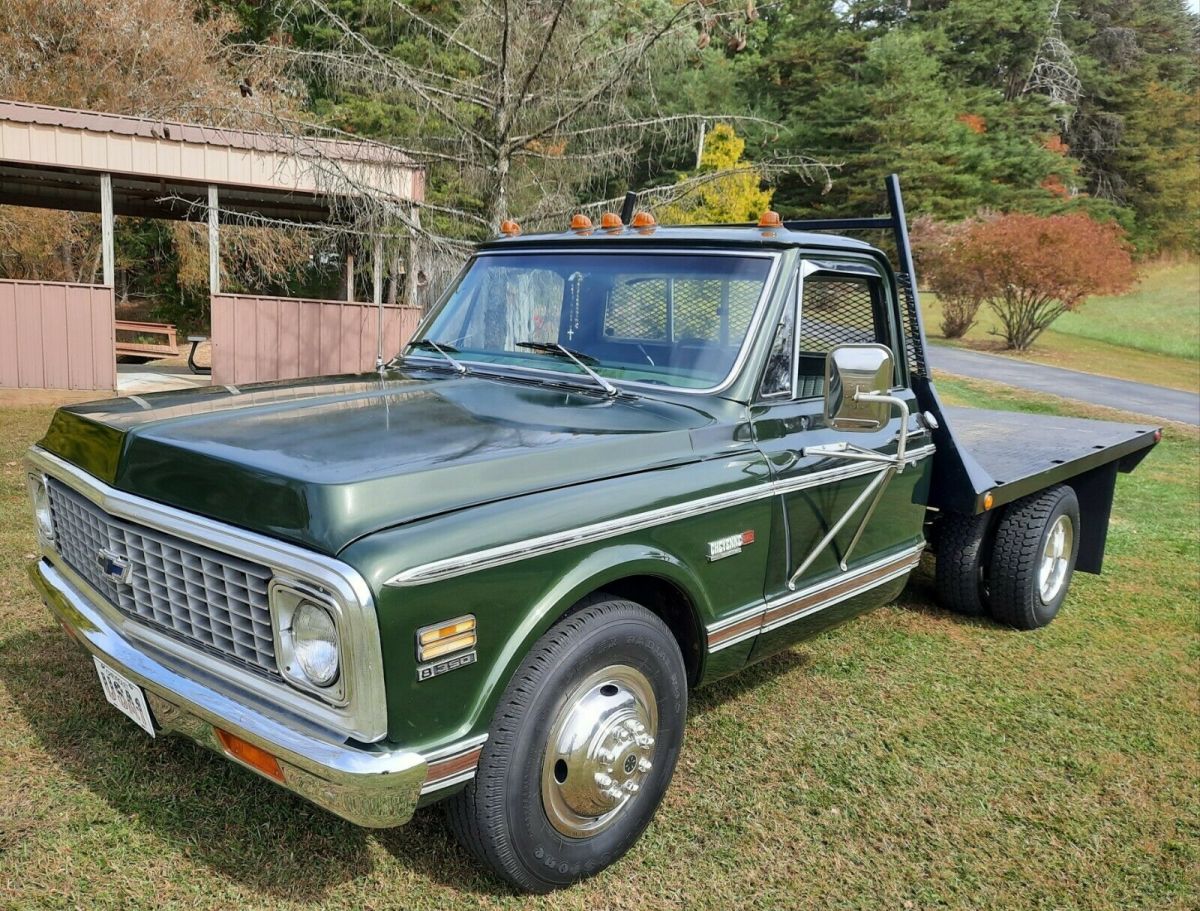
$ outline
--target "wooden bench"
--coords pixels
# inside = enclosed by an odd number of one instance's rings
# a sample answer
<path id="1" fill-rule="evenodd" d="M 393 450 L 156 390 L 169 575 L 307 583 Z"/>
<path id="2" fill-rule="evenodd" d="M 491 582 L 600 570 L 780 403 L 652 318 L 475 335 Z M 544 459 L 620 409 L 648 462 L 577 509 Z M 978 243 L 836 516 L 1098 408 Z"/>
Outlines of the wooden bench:
<path id="1" fill-rule="evenodd" d="M 115 325 L 116 334 L 115 345 L 115 353 L 119 356 L 124 355 L 151 359 L 170 357 L 178 355 L 176 328 L 173 324 L 116 320 Z M 147 335 L 160 340 L 154 341 L 145 341 Z M 123 332 L 127 338 L 120 337 Z M 134 336 L 131 341 L 128 336 Z"/>

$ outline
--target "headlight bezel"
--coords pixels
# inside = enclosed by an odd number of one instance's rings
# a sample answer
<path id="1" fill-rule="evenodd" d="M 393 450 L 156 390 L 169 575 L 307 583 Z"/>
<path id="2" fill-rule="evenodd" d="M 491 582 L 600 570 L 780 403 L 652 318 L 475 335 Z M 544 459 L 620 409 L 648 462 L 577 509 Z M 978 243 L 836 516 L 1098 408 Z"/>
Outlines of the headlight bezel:
<path id="1" fill-rule="evenodd" d="M 268 594 L 277 665 L 283 679 L 295 688 L 314 695 L 335 706 L 344 706 L 348 703 L 346 656 L 346 626 L 341 605 L 332 595 L 299 581 L 274 579 L 269 586 Z M 301 666 L 292 631 L 295 618 L 305 603 L 325 612 L 334 625 L 337 657 L 337 666 L 331 681 L 323 684 L 312 679 Z"/>
<path id="2" fill-rule="evenodd" d="M 54 547 L 56 539 L 53 521 L 53 514 L 50 502 L 48 484 L 44 475 L 27 473 L 27 488 L 32 505 L 35 523 L 35 529 L 39 543 L 47 547 Z M 45 520 L 43 523 L 43 509 Z"/>

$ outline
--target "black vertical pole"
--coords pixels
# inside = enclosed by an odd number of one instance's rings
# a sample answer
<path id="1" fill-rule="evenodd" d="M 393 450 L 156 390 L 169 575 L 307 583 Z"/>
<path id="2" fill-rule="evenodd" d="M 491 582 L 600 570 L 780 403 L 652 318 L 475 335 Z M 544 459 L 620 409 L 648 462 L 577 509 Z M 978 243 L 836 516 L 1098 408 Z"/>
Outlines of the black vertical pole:
<path id="1" fill-rule="evenodd" d="M 918 294 L 917 281 L 908 232 L 905 213 L 898 176 L 892 173 L 885 180 L 889 208 L 900 270 L 908 277 L 913 305 L 915 326 L 919 336 L 918 343 L 924 348 L 925 332 Z"/>
<path id="2" fill-rule="evenodd" d="M 632 191 L 628 191 L 625 196 L 620 215 L 621 221 L 628 225 L 634 213 L 638 198 L 638 194 Z"/>

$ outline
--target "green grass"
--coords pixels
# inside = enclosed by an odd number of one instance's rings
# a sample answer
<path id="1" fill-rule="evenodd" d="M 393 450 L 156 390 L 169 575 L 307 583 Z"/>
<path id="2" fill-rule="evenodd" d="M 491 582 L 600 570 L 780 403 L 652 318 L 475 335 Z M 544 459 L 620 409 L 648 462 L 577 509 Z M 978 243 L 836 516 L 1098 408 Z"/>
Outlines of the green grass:
<path id="1" fill-rule="evenodd" d="M 150 739 L 105 704 L 90 661 L 71 644 L 36 601 L 24 577 L 23 558 L 34 546 L 19 455 L 45 428 L 49 409 L 0 409 L 0 908 L 677 909 L 1194 909 L 1200 876 L 1200 640 L 1196 625 L 1200 457 L 1196 432 L 1176 427 L 1134 474 L 1120 477 L 1104 577 L 1078 576 L 1060 618 L 1043 631 L 1020 633 L 944 613 L 932 605 L 927 576 L 918 576 L 899 601 L 693 696 L 684 754 L 664 807 L 640 844 L 613 869 L 571 890 L 541 899 L 515 895 L 471 863 L 448 836 L 436 807 L 402 829 L 377 833 L 356 829 L 184 740 Z M 1087 414 L 1060 402 L 963 381 L 943 381 L 942 392 L 953 402 Z"/>
<path id="2" fill-rule="evenodd" d="M 1200 360 L 1200 263 L 1190 262 L 1147 269 L 1137 287 L 1124 295 L 1092 298 L 1077 312 L 1067 313 L 1054 324 L 1053 331 L 1057 334 L 1073 336 L 1178 358 Z"/>
<path id="3" fill-rule="evenodd" d="M 949 343 L 1052 365 L 1191 391 L 1200 389 L 1200 263 L 1186 262 L 1173 264 L 1153 264 L 1143 269 L 1141 280 L 1131 292 L 1118 296 L 1090 298 L 1078 311 L 1062 315 L 1025 353 L 1004 351 L 1002 338 L 994 333 L 1001 324 L 987 305 L 980 309 L 977 325 L 963 338 Z M 940 342 L 940 306 L 936 295 L 926 292 L 921 296 L 927 331 L 932 339 Z"/>

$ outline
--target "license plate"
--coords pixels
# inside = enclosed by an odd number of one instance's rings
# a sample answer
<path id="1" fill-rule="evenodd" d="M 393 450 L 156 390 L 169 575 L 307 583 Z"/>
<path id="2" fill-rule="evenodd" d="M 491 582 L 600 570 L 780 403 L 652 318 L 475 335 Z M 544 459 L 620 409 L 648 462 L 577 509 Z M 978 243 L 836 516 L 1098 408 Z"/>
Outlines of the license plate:
<path id="1" fill-rule="evenodd" d="M 151 736 L 155 736 L 154 726 L 142 688 L 93 656 L 96 667 L 107 701 L 128 717 Z"/>

